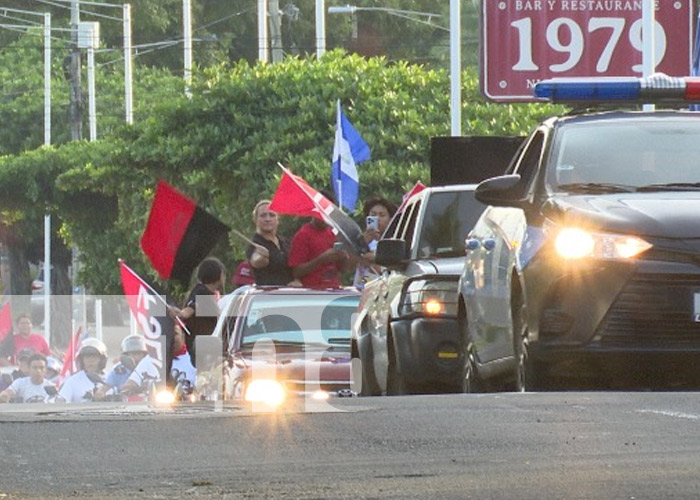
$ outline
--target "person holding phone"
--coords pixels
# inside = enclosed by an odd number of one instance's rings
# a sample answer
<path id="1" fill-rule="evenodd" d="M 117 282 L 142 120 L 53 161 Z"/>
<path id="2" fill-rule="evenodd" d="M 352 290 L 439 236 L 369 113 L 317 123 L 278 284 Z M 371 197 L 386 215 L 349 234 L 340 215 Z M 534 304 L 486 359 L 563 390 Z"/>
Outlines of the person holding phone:
<path id="1" fill-rule="evenodd" d="M 365 240 L 368 244 L 369 252 L 362 255 L 357 265 L 353 282 L 353 285 L 360 289 L 364 288 L 364 284 L 368 281 L 378 276 L 381 271 L 378 267 L 374 265 L 374 260 L 377 243 L 397 209 L 396 205 L 384 198 L 378 197 L 373 197 L 365 202 L 363 206 L 363 213 L 365 217 L 366 227 L 364 234 Z"/>

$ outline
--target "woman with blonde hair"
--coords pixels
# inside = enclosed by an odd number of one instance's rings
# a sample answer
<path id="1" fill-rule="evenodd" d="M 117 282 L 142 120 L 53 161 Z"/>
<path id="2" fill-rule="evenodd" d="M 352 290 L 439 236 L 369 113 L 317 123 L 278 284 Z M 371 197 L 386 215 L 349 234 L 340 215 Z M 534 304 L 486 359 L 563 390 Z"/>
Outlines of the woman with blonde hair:
<path id="1" fill-rule="evenodd" d="M 279 222 L 278 214 L 270 209 L 270 200 L 261 200 L 256 204 L 252 215 L 256 228 L 256 232 L 252 239 L 253 244 L 249 245 L 246 251 L 246 257 L 253 270 L 256 285 L 275 285 L 279 286 L 296 285 L 290 268 L 287 263 L 290 248 L 288 240 L 277 233 Z"/>

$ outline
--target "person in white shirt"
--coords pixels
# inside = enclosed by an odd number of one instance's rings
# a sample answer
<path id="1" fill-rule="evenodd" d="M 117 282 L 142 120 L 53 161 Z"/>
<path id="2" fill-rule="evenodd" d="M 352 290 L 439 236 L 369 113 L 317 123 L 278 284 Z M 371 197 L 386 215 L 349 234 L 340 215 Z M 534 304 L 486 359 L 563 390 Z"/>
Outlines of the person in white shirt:
<path id="1" fill-rule="evenodd" d="M 143 336 L 134 333 L 124 338 L 122 342 L 122 354 L 120 363 L 113 368 L 108 375 L 105 383 L 98 389 L 96 397 L 100 399 L 106 396 L 118 393 L 135 394 L 146 392 L 148 381 L 159 382 L 162 378 L 158 367 L 154 364 L 154 360 L 148 353 L 146 342 Z"/>
<path id="2" fill-rule="evenodd" d="M 94 338 L 87 338 L 81 344 L 77 354 L 76 359 L 80 371 L 72 375 L 63 382 L 57 396 L 57 401 L 70 403 L 89 402 L 98 399 L 97 392 L 100 387 L 101 373 L 105 369 L 107 361 L 107 354 L 105 344 L 99 340 Z"/>
<path id="3" fill-rule="evenodd" d="M 153 358 L 146 353 L 142 353 L 136 357 L 140 359 L 134 359 L 136 366 L 126 382 L 122 387 L 123 390 L 129 393 L 135 394 L 143 392 L 148 392 L 148 385 L 151 383 L 159 383 L 162 379 L 160 371 L 156 365 Z"/>
<path id="4" fill-rule="evenodd" d="M 23 402 L 49 402 L 50 398 L 55 395 L 56 389 L 49 381 L 45 380 L 46 366 L 47 362 L 45 356 L 39 352 L 31 355 L 28 361 L 29 365 L 29 376 L 19 378 L 13 381 L 9 387 L 0 393 L 0 402 L 5 403 L 9 401 L 13 398 L 21 400 Z"/>

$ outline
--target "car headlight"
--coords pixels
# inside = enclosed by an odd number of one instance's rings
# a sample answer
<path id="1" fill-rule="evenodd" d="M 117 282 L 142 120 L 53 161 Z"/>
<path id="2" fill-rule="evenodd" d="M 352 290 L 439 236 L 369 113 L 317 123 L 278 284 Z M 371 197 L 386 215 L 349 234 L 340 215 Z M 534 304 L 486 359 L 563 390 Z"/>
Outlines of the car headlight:
<path id="1" fill-rule="evenodd" d="M 270 379 L 253 379 L 248 385 L 245 391 L 245 401 L 256 403 L 263 403 L 271 407 L 277 407 L 283 402 L 286 396 L 286 392 L 284 386 L 276 380 Z"/>
<path id="2" fill-rule="evenodd" d="M 421 279 L 412 281 L 407 285 L 401 302 L 400 311 L 402 315 L 419 314 L 430 316 L 457 315 L 457 281 L 453 280 L 425 279 Z"/>
<path id="3" fill-rule="evenodd" d="M 636 236 L 593 232 L 578 228 L 563 228 L 557 234 L 555 240 L 555 248 L 558 255 L 565 259 L 578 259 L 588 257 L 604 259 L 630 259 L 651 248 L 652 244 Z"/>
<path id="4" fill-rule="evenodd" d="M 158 405 L 170 405 L 174 404 L 175 400 L 175 396 L 171 390 L 167 389 L 162 389 L 156 393 L 155 398 L 155 403 Z"/>

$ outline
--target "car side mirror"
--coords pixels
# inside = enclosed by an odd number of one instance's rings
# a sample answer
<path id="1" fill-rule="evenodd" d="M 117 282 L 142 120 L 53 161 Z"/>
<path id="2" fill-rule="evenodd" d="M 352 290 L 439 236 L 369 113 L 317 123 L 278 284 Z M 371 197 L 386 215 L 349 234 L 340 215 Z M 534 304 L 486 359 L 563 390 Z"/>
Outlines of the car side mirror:
<path id="1" fill-rule="evenodd" d="M 375 263 L 382 266 L 391 267 L 395 267 L 400 265 L 408 258 L 406 243 L 403 239 L 382 239 L 378 241 L 375 256 Z"/>
<path id="2" fill-rule="evenodd" d="M 520 207 L 526 201 L 523 197 L 523 187 L 521 181 L 521 176 L 517 174 L 511 174 L 491 178 L 481 182 L 475 189 L 475 198 L 482 203 L 487 205 Z"/>

